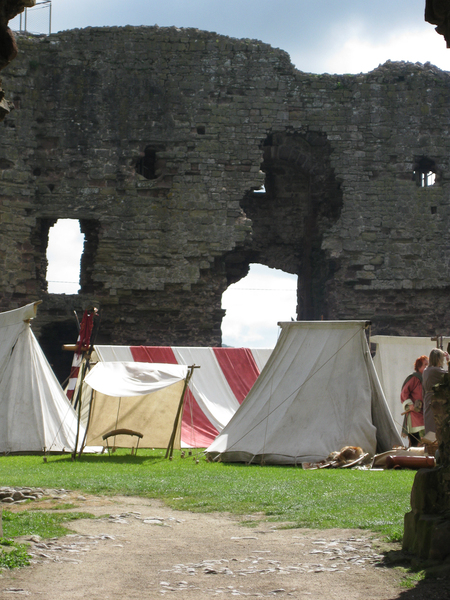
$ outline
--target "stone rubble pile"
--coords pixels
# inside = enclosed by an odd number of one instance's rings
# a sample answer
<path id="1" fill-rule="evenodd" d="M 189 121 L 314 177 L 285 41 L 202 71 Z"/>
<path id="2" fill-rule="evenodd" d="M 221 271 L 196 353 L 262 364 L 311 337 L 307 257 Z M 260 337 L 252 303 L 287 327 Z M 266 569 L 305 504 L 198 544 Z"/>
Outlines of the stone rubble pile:
<path id="1" fill-rule="evenodd" d="M 48 489 L 25 487 L 0 487 L 0 502 L 8 504 L 18 504 L 23 503 L 28 500 L 37 500 L 46 497 L 57 499 L 63 498 L 68 492 L 68 490 L 62 489 Z"/>

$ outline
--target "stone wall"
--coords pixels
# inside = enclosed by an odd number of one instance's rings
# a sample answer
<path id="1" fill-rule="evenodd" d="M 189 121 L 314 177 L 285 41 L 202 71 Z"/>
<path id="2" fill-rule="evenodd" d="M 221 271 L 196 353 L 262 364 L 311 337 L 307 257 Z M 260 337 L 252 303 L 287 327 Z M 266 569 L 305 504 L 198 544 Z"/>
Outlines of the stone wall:
<path id="1" fill-rule="evenodd" d="M 367 74 L 335 76 L 306 74 L 295 69 L 286 53 L 255 40 L 238 40 L 192 29 L 145 27 L 79 29 L 48 36 L 18 36 L 19 56 L 3 72 L 4 84 L 16 109 L 3 122 L 0 152 L 0 309 L 10 309 L 36 299 L 44 300 L 34 327 L 42 341 L 67 336 L 74 324 L 73 312 L 97 302 L 102 312 L 101 341 L 120 344 L 221 345 L 221 296 L 228 285 L 247 274 L 249 262 L 258 262 L 299 275 L 298 316 L 303 319 L 370 319 L 377 333 L 431 335 L 444 330 L 449 302 L 450 186 L 450 76 L 429 64 L 388 63 Z M 47 293 L 45 254 L 49 228 L 60 218 L 78 219 L 86 238 L 79 295 L 61 296 Z M 436 184 L 424 188 L 420 185 L 426 173 L 435 173 Z"/>
<path id="2" fill-rule="evenodd" d="M 17 56 L 17 47 L 14 36 L 8 25 L 9 21 L 14 18 L 17 14 L 22 13 L 26 7 L 31 7 L 35 5 L 35 0 L 3 0 L 0 4 L 0 71 Z M 0 122 L 10 112 L 11 106 L 5 97 L 5 93 L 2 87 L 2 83 L 0 78 Z"/>

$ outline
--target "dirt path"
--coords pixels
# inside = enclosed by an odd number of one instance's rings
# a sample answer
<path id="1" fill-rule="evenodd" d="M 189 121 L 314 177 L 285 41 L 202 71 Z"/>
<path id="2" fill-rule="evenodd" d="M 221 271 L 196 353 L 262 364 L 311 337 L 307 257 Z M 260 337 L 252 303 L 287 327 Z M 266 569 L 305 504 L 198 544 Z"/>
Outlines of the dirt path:
<path id="1" fill-rule="evenodd" d="M 380 566 L 382 559 L 379 548 L 368 532 L 345 530 L 328 530 L 282 529 L 279 524 L 260 522 L 254 527 L 243 526 L 239 521 L 255 519 L 251 517 L 241 519 L 225 514 L 201 514 L 174 511 L 155 501 L 132 497 L 90 498 L 77 500 L 78 509 L 93 514 L 101 518 L 75 521 L 69 525 L 74 533 L 63 538 L 43 541 L 32 540 L 33 565 L 23 569 L 3 572 L 0 581 L 0 598 L 8 599 L 25 596 L 35 599 L 52 600 L 106 600 L 119 598 L 123 600 L 170 598 L 203 600 L 219 597 L 228 598 L 236 596 L 294 598 L 317 600 L 383 600 L 423 598 L 437 600 L 437 595 L 416 595 L 410 590 L 405 593 L 399 585 L 401 575 L 398 570 Z"/>

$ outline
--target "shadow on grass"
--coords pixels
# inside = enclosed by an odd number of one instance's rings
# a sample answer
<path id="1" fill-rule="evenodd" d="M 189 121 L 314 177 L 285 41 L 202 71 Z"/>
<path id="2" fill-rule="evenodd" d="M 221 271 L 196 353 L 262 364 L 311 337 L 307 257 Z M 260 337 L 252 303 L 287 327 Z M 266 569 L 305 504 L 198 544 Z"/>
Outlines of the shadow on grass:
<path id="1" fill-rule="evenodd" d="M 439 562 L 427 563 L 419 560 L 412 554 L 399 550 L 388 550 L 383 552 L 384 559 L 379 564 L 380 567 L 402 569 L 403 575 L 403 587 L 407 589 L 400 590 L 396 600 L 450 600 L 450 571 L 448 562 Z"/>
<path id="2" fill-rule="evenodd" d="M 61 460 L 68 462 L 74 462 L 76 464 L 85 464 L 122 465 L 130 464 L 131 465 L 146 465 L 159 464 L 169 460 L 164 458 L 164 456 L 152 456 L 124 454 L 114 454 L 109 455 L 107 454 L 86 454 L 76 458 L 76 460 L 72 461 L 70 457 L 63 457 L 53 458 L 47 462 L 57 462 Z"/>
<path id="3" fill-rule="evenodd" d="M 448 600 L 450 597 L 450 579 L 447 577 L 437 578 L 427 577 L 420 581 L 412 588 L 400 592 L 396 600 Z"/>
<path id="4" fill-rule="evenodd" d="M 234 469 L 238 468 L 247 469 L 265 469 L 282 470 L 280 471 L 289 470 L 303 470 L 300 465 L 286 464 L 261 464 L 256 462 L 252 463 L 236 462 L 224 462 L 220 461 L 206 460 L 206 462 L 218 464 L 225 469 Z"/>

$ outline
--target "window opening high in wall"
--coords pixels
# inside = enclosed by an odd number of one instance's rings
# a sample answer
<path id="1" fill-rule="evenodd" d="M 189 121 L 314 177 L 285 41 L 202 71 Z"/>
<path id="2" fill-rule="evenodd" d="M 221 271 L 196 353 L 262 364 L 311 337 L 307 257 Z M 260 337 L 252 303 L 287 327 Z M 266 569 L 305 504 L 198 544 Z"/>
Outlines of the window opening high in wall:
<path id="1" fill-rule="evenodd" d="M 60 219 L 49 229 L 47 252 L 47 277 L 48 293 L 59 294 L 77 294 L 80 288 L 80 268 L 85 236 L 80 231 L 80 224 L 78 220 L 72 219 Z"/>
<path id="2" fill-rule="evenodd" d="M 415 163 L 413 177 L 418 187 L 429 187 L 435 185 L 436 181 L 436 166 L 435 161 L 427 157 L 424 156 L 416 158 Z"/>

